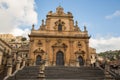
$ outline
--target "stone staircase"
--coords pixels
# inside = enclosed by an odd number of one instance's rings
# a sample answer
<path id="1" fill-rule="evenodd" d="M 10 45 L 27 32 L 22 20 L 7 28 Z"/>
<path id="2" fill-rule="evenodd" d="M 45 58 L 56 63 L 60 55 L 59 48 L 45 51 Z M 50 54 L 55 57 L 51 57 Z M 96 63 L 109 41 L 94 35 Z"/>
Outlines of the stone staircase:
<path id="1" fill-rule="evenodd" d="M 46 67 L 45 70 L 45 80 L 71 80 L 69 79 L 74 80 L 104 80 L 104 72 L 98 68 L 82 67 L 77 68 L 79 67 L 67 67 L 61 66 L 57 66 L 55 67 Z M 6 80 L 40 80 L 42 79 L 38 79 L 39 67 L 40 66 L 28 66 L 30 67 L 25 67 L 21 70 L 16 73 L 16 75 L 10 77 Z"/>
<path id="2" fill-rule="evenodd" d="M 52 79 L 50 80 L 56 79 L 54 80 L 59 79 L 65 79 L 80 80 L 104 80 L 105 76 L 104 77 L 104 72 L 98 68 L 84 67 L 78 67 L 80 68 L 74 67 L 64 67 L 60 66 L 62 67 L 58 66 L 60 67 L 46 67 L 45 73 L 46 79 Z"/>
<path id="3" fill-rule="evenodd" d="M 28 67 L 24 67 L 21 71 L 20 69 L 15 75 L 8 78 L 7 80 L 40 80 L 36 77 L 38 77 L 39 70 L 39 66 L 26 66 Z"/>
<path id="4" fill-rule="evenodd" d="M 4 80 L 2 79 L 7 75 L 6 71 L 7 73 L 7 68 L 5 67 L 1 69 L 0 72 L 0 80 Z"/>

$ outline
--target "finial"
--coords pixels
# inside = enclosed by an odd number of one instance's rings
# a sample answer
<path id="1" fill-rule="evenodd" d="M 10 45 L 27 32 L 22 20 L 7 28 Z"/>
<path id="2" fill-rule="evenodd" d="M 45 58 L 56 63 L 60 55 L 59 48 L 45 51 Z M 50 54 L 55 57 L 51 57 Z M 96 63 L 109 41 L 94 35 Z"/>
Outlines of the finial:
<path id="1" fill-rule="evenodd" d="M 62 10 L 64 10 L 61 6 L 60 4 L 56 9 L 56 12 L 60 15 L 64 13 L 64 11 Z"/>
<path id="2" fill-rule="evenodd" d="M 44 25 L 44 20 L 42 18 L 42 25 Z"/>
<path id="3" fill-rule="evenodd" d="M 61 2 L 59 2 L 59 7 L 61 7 Z"/>
<path id="4" fill-rule="evenodd" d="M 32 26 L 32 30 L 34 30 L 34 23 Z"/>
<path id="5" fill-rule="evenodd" d="M 60 8 L 61 6 L 62 1 L 60 0 L 59 5 Z"/>

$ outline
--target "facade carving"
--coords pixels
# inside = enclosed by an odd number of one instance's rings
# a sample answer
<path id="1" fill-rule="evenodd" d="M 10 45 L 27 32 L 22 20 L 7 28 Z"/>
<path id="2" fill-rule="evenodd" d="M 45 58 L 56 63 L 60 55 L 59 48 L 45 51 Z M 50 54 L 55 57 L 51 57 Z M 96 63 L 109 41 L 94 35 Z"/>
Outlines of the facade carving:
<path id="1" fill-rule="evenodd" d="M 48 12 L 47 16 L 46 17 L 46 21 L 42 20 L 42 23 L 39 29 L 35 30 L 33 25 L 32 28 L 31 33 L 29 36 L 30 40 L 29 57 L 29 65 L 39 65 L 39 63 L 41 60 L 45 60 L 46 62 L 46 66 L 57 66 L 61 65 L 66 66 L 86 66 L 90 64 L 90 56 L 91 54 L 89 48 L 89 43 L 90 35 L 89 37 L 88 32 L 85 25 L 83 31 L 81 31 L 78 25 L 78 24 L 77 20 L 74 25 L 74 23 L 73 16 L 71 12 L 65 13 L 64 14 L 64 9 L 60 6 L 56 8 L 56 12 L 54 14 L 52 11 Z M 80 63 L 79 64 L 79 65 L 76 64 Z"/>

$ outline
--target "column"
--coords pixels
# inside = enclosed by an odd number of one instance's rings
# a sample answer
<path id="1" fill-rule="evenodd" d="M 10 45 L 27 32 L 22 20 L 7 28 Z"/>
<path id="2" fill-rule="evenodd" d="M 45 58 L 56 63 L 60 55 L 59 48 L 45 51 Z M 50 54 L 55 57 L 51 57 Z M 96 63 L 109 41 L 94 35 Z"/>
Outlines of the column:
<path id="1" fill-rule="evenodd" d="M 8 68 L 7 72 L 7 76 L 10 76 L 12 73 L 12 64 L 8 64 L 7 67 Z"/>
<path id="2" fill-rule="evenodd" d="M 33 53 L 33 49 L 34 45 L 33 47 L 34 43 L 34 39 L 30 38 L 30 46 L 28 58 L 28 64 L 29 66 L 33 66 L 33 61 L 32 63 L 33 59 L 32 60 Z"/>
<path id="3" fill-rule="evenodd" d="M 87 57 L 86 62 L 86 66 L 90 66 L 90 62 L 89 49 L 89 41 L 87 41 L 89 40 L 85 41 L 86 47 L 86 51 Z"/>
<path id="4" fill-rule="evenodd" d="M 12 57 L 13 56 L 9 55 L 7 57 L 7 76 L 10 76 L 12 73 Z"/>
<path id="5" fill-rule="evenodd" d="M 26 62 L 25 63 L 25 58 L 23 58 L 22 66 L 24 67 Z"/>
<path id="6" fill-rule="evenodd" d="M 46 39 L 46 52 L 45 53 L 46 57 L 46 61 L 45 66 L 49 66 L 49 61 L 50 63 L 49 58 L 49 53 L 50 55 L 49 50 L 49 44 L 50 40 L 48 39 Z"/>
<path id="7" fill-rule="evenodd" d="M 73 52 L 73 42 L 75 41 L 70 40 L 69 42 L 70 46 L 69 51 L 70 49 L 70 66 L 75 66 L 73 60 L 73 54 L 72 56 Z"/>
<path id="8" fill-rule="evenodd" d="M 20 68 L 20 61 L 18 60 L 15 62 L 17 63 L 16 66 L 16 70 L 19 70 Z"/>
<path id="9" fill-rule="evenodd" d="M 80 67 L 79 61 L 77 57 L 76 62 L 76 67 Z"/>
<path id="10" fill-rule="evenodd" d="M 55 66 L 56 65 L 55 58 L 56 54 L 55 56 L 55 50 L 53 46 L 53 56 L 52 65 Z"/>
<path id="11" fill-rule="evenodd" d="M 67 56 L 66 52 L 67 54 L 66 50 L 66 46 L 64 49 L 64 66 L 68 66 Z"/>

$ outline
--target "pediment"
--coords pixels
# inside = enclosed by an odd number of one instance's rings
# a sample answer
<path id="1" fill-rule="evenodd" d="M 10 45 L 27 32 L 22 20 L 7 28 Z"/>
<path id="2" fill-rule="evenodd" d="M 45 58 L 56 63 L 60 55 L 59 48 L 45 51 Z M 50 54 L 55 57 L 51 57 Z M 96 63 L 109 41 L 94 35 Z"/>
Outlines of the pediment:
<path id="1" fill-rule="evenodd" d="M 64 43 L 56 43 L 51 47 L 56 47 L 67 48 L 67 45 Z"/>
<path id="2" fill-rule="evenodd" d="M 44 54 L 45 52 L 43 49 L 39 48 L 35 50 L 34 53 L 40 53 Z"/>
<path id="3" fill-rule="evenodd" d="M 65 13 L 63 8 L 60 6 L 59 5 L 56 9 L 56 12 L 49 11 L 47 15 L 48 16 L 60 16 L 58 17 L 62 16 L 66 17 L 71 16 L 72 18 L 72 13 L 70 12 Z"/>
<path id="4" fill-rule="evenodd" d="M 85 54 L 85 52 L 81 50 L 77 51 L 76 50 L 75 54 Z"/>

